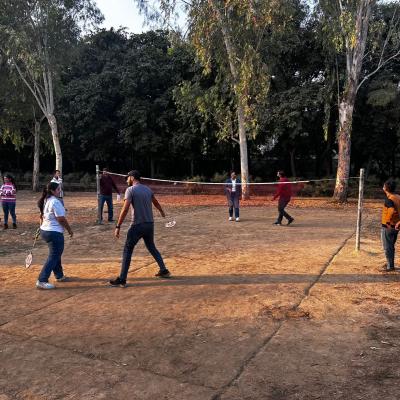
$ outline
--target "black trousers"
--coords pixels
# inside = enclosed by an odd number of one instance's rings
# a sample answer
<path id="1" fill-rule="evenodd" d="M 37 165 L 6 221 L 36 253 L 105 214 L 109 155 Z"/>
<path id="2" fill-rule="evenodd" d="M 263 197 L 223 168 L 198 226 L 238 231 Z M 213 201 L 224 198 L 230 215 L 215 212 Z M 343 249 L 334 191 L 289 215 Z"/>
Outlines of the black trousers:
<path id="1" fill-rule="evenodd" d="M 290 202 L 290 198 L 288 199 L 284 199 L 280 198 L 278 204 L 278 210 L 279 214 L 277 220 L 278 223 L 281 223 L 284 216 L 287 220 L 291 220 L 292 218 L 285 210 L 285 208 L 288 204 Z"/>

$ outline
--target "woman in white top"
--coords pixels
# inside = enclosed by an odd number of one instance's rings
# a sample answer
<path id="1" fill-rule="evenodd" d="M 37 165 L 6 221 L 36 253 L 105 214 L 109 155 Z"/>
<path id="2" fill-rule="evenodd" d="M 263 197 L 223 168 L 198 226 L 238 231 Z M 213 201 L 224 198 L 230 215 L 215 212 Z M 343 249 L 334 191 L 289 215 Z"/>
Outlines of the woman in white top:
<path id="1" fill-rule="evenodd" d="M 42 239 L 48 244 L 49 250 L 49 255 L 39 275 L 36 287 L 40 289 L 55 289 L 54 285 L 48 282 L 52 270 L 58 283 L 66 279 L 64 274 L 61 262 L 61 258 L 64 248 L 64 238 L 63 233 L 65 228 L 71 237 L 74 235 L 65 216 L 65 210 L 63 204 L 59 199 L 60 189 L 60 184 L 51 181 L 44 190 L 38 204 L 40 211 L 41 224 L 40 229 Z"/>

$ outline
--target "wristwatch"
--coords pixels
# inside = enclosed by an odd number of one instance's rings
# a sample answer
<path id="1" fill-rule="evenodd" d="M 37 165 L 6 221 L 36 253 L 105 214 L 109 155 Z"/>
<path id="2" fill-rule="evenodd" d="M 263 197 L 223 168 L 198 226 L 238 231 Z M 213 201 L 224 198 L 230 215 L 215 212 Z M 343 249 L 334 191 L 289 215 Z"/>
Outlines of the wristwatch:
<path id="1" fill-rule="evenodd" d="M 116 225 L 115 227 L 116 229 L 120 229 L 121 227 L 121 225 Z"/>

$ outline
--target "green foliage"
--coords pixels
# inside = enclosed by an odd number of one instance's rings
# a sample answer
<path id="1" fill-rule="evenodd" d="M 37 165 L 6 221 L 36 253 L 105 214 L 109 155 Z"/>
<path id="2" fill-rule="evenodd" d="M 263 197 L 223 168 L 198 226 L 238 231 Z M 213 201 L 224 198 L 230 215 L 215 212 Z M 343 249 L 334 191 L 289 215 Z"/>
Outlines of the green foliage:
<path id="1" fill-rule="evenodd" d="M 221 172 L 223 173 L 216 172 L 210 180 L 212 182 L 217 183 L 221 183 L 225 182 L 228 177 L 229 177 L 229 173 L 227 172 Z"/>

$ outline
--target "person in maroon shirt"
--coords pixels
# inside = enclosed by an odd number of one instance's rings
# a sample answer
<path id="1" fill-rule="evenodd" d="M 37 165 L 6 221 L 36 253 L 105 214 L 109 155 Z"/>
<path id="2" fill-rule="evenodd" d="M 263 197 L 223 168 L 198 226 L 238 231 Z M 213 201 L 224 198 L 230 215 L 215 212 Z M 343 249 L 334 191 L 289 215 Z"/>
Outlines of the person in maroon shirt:
<path id="1" fill-rule="evenodd" d="M 290 225 L 295 219 L 285 211 L 285 207 L 287 206 L 290 201 L 292 194 L 291 185 L 285 175 L 284 171 L 280 170 L 277 174 L 279 181 L 277 190 L 272 200 L 274 200 L 279 197 L 278 204 L 278 208 L 279 214 L 277 219 L 274 223 L 274 225 L 282 225 L 283 216 L 288 220 L 287 225 Z"/>
<path id="2" fill-rule="evenodd" d="M 111 222 L 113 221 L 113 204 L 112 193 L 114 188 L 116 193 L 120 196 L 120 192 L 114 182 L 112 178 L 108 173 L 108 170 L 105 168 L 103 168 L 102 175 L 100 179 L 100 194 L 99 203 L 100 211 L 99 216 L 100 220 L 97 222 L 101 224 L 102 222 L 104 203 L 107 203 L 108 211 L 108 221 Z"/>

